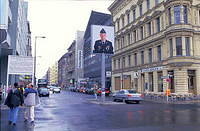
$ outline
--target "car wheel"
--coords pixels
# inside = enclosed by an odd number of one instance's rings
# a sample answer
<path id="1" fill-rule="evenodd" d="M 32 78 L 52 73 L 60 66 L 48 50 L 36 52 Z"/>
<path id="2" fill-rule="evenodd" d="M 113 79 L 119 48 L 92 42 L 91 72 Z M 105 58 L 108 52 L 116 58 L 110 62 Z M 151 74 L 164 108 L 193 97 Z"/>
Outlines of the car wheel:
<path id="1" fill-rule="evenodd" d="M 126 104 L 130 104 L 130 101 L 126 100 L 125 101 Z"/>
<path id="2" fill-rule="evenodd" d="M 136 101 L 136 104 L 139 104 L 140 102 L 141 101 Z"/>

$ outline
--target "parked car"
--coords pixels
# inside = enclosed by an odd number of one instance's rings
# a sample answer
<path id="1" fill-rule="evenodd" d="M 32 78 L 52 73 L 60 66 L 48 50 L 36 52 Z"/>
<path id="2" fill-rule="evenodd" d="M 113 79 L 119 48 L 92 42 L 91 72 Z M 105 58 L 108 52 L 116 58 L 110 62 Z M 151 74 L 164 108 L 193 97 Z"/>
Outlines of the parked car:
<path id="1" fill-rule="evenodd" d="M 94 93 L 93 88 L 91 88 L 87 87 L 86 89 L 85 87 L 85 93 L 88 94 L 93 94 Z"/>
<path id="2" fill-rule="evenodd" d="M 108 96 L 110 95 L 111 91 L 107 88 L 105 88 L 105 95 Z M 100 88 L 97 90 L 97 95 L 101 95 L 101 94 L 104 89 Z"/>
<path id="3" fill-rule="evenodd" d="M 47 88 L 39 88 L 38 90 L 38 94 L 40 97 L 43 96 L 49 96 L 50 92 L 49 94 L 49 89 Z"/>
<path id="4" fill-rule="evenodd" d="M 51 88 L 53 88 L 53 93 L 60 93 L 61 91 L 61 89 L 55 86 Z"/>
<path id="5" fill-rule="evenodd" d="M 69 89 L 71 91 L 75 91 L 76 88 L 72 86 L 70 86 Z"/>
<path id="6" fill-rule="evenodd" d="M 119 91 L 114 94 L 113 95 L 113 101 L 125 101 L 125 103 L 128 103 L 126 104 L 136 102 L 138 105 L 143 99 L 143 94 L 137 93 L 136 90 L 121 90 Z"/>

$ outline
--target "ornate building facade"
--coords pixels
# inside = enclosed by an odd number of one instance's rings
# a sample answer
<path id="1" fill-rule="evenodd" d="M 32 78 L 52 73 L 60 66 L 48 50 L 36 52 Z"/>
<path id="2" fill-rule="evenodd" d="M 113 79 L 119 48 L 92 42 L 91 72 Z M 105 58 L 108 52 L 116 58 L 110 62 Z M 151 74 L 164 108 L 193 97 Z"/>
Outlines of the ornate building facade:
<path id="1" fill-rule="evenodd" d="M 139 92 L 165 92 L 168 87 L 172 93 L 187 93 L 200 94 L 200 20 L 200 1 L 196 0 L 122 0 L 115 0 L 109 8 L 109 9 L 112 14 L 115 27 L 115 53 L 112 59 L 112 90 L 114 91 L 122 89 L 135 89 Z"/>

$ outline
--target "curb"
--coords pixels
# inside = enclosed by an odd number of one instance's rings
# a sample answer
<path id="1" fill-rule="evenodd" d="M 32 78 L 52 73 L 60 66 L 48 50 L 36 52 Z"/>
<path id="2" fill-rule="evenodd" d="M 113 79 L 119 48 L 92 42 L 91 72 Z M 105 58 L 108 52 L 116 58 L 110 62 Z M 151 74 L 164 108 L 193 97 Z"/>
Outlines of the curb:
<path id="1" fill-rule="evenodd" d="M 124 103 L 120 102 L 122 103 L 117 102 L 107 101 L 103 102 L 98 100 L 87 100 L 89 103 L 101 105 L 115 105 L 126 104 Z"/>
<path id="2" fill-rule="evenodd" d="M 200 103 L 200 100 L 186 101 L 172 101 L 166 102 L 168 101 L 162 101 L 150 100 L 144 99 L 144 101 L 149 102 L 157 103 L 162 104 L 193 104 Z"/>

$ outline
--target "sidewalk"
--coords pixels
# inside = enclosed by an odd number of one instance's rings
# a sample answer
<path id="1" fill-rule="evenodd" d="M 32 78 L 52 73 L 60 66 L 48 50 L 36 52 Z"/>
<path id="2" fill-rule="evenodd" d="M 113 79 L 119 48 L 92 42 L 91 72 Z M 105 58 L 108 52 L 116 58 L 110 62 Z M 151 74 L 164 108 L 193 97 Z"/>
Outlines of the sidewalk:
<path id="1" fill-rule="evenodd" d="M 200 104 L 200 100 L 172 100 L 170 98 L 168 102 L 167 99 L 163 98 L 165 99 L 154 98 L 148 97 L 144 97 L 144 100 L 142 101 L 149 102 L 164 104 Z M 121 102 L 113 102 L 112 96 L 108 96 L 108 98 L 107 96 L 104 102 L 102 101 L 101 97 L 98 97 L 97 101 L 96 99 L 89 99 L 87 100 L 89 103 L 103 105 L 118 104 L 125 104 Z"/>
<path id="2" fill-rule="evenodd" d="M 21 106 L 19 111 L 18 118 L 18 122 L 17 120 L 16 126 L 8 125 L 8 114 L 9 108 L 6 106 L 2 104 L 1 105 L 1 114 L 0 127 L 0 131 L 34 131 L 34 127 L 29 126 L 29 125 L 24 123 L 24 119 L 23 112 L 24 108 L 22 107 Z"/>

